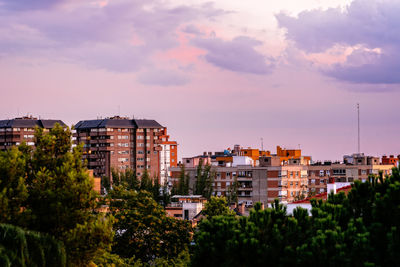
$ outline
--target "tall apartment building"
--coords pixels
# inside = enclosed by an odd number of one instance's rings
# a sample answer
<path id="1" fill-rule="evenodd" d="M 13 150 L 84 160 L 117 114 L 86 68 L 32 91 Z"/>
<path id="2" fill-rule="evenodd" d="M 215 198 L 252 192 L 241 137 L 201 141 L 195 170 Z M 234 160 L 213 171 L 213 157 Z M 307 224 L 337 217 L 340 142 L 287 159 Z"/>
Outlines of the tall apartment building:
<path id="1" fill-rule="evenodd" d="M 160 180 L 162 184 L 166 183 L 169 176 L 171 176 L 171 172 L 168 170 L 172 167 L 177 167 L 178 162 L 177 161 L 177 142 L 175 141 L 164 141 L 159 145 L 163 148 L 160 152 Z M 167 137 L 166 140 L 168 139 Z"/>
<path id="2" fill-rule="evenodd" d="M 160 177 L 160 172 L 162 169 L 161 162 L 165 163 L 169 153 L 169 159 L 175 163 L 177 158 L 177 153 L 176 142 L 170 142 L 167 133 L 167 129 L 154 120 L 138 119 L 132 119 L 116 116 L 111 118 L 92 120 L 88 120 L 80 121 L 74 126 L 74 143 L 83 143 L 84 149 L 84 159 L 87 160 L 88 168 L 94 170 L 94 175 L 99 177 L 106 176 L 111 176 L 111 170 L 123 171 L 129 169 L 135 170 L 138 176 L 142 175 L 146 168 L 151 177 Z M 170 152 L 163 151 L 166 147 L 168 143 Z M 170 153 L 175 153 L 172 157 Z"/>
<path id="3" fill-rule="evenodd" d="M 60 124 L 62 126 L 67 126 L 60 120 L 49 120 L 39 119 L 29 116 L 24 117 L 16 118 L 8 120 L 0 120 L 0 150 L 5 150 L 9 149 L 13 146 L 19 146 L 24 140 L 27 145 L 34 146 L 34 132 L 36 127 L 43 128 L 48 130 L 54 127 L 56 123 Z"/>

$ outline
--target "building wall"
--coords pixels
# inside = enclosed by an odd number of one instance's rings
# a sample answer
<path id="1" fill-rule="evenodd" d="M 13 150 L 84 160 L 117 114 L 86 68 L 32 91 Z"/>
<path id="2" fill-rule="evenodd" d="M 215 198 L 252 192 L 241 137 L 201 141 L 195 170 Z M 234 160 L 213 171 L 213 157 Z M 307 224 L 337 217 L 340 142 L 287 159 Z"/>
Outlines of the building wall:
<path id="1" fill-rule="evenodd" d="M 161 180 L 161 168 L 164 167 L 164 177 L 168 176 L 167 169 L 171 162 L 165 162 L 171 159 L 171 153 L 174 153 L 173 161 L 176 161 L 177 150 L 175 141 L 170 143 L 166 134 L 166 128 L 154 121 L 150 121 L 150 125 L 147 127 L 126 118 L 117 117 L 103 120 L 82 121 L 77 124 L 74 134 L 75 139 L 75 143 L 83 143 L 84 149 L 84 158 L 88 164 L 88 168 L 93 170 L 95 176 L 111 176 L 111 170 L 122 171 L 129 169 L 136 171 L 137 175 L 141 176 L 146 169 L 149 173 L 150 177 L 156 177 Z M 167 154 L 162 153 L 163 149 L 163 143 L 165 144 L 164 149 Z M 173 143 L 173 152 L 170 151 Z M 166 146 L 168 143 L 168 152 Z"/>

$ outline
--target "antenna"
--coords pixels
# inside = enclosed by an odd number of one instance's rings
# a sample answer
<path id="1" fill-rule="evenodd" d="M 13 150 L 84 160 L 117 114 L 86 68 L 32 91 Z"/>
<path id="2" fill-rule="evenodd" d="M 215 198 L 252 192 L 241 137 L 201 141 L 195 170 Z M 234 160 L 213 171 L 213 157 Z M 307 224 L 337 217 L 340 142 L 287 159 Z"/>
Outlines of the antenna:
<path id="1" fill-rule="evenodd" d="M 118 105 L 118 115 L 120 118 L 120 105 Z"/>
<path id="2" fill-rule="evenodd" d="M 264 151 L 263 146 L 263 138 L 261 136 L 260 140 L 261 138 L 261 151 Z"/>
<path id="3" fill-rule="evenodd" d="M 357 108 L 358 124 L 358 153 L 360 153 L 360 114 L 359 103 L 357 103 Z"/>

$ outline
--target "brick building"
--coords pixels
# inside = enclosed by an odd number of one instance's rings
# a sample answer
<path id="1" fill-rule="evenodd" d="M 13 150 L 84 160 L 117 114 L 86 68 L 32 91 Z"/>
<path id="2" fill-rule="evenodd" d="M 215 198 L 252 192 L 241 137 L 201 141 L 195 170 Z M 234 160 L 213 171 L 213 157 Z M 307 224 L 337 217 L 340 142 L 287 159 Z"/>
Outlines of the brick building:
<path id="1" fill-rule="evenodd" d="M 29 116 L 25 116 L 27 117 L 23 117 L 7 120 L 0 120 L 0 150 L 5 150 L 9 149 L 13 146 L 19 146 L 24 140 L 27 145 L 34 146 L 34 133 L 36 127 L 43 128 L 46 130 L 53 128 L 56 123 L 60 124 L 62 126 L 67 126 L 60 120 L 49 120 L 39 119 Z"/>
<path id="2" fill-rule="evenodd" d="M 74 126 L 74 143 L 83 143 L 84 149 L 84 159 L 87 160 L 88 168 L 94 170 L 94 175 L 99 177 L 106 176 L 111 176 L 111 170 L 122 171 L 129 169 L 135 170 L 138 176 L 142 175 L 145 169 L 147 169 L 151 177 L 160 177 L 162 153 L 164 156 L 162 144 L 168 143 L 170 150 L 168 153 L 174 153 L 170 160 L 174 159 L 176 163 L 177 146 L 176 142 L 170 142 L 167 133 L 167 129 L 154 120 L 138 119 L 131 119 L 124 117 L 115 116 L 110 118 L 93 120 L 88 120 L 80 121 Z"/>
<path id="3" fill-rule="evenodd" d="M 182 159 L 190 179 L 190 188 L 194 188 L 197 172 L 197 165 L 201 162 L 210 164 L 215 174 L 213 189 L 215 195 L 226 196 L 230 186 L 236 179 L 239 185 L 238 190 L 238 197 L 239 203 L 244 203 L 248 206 L 255 202 L 270 203 L 277 199 L 284 203 L 288 203 L 307 196 L 327 192 L 327 183 L 351 183 L 357 180 L 365 181 L 370 174 L 378 175 L 380 171 L 385 175 L 390 175 L 394 164 L 383 164 L 378 157 L 365 156 L 364 154 L 354 154 L 350 156 L 344 156 L 343 162 L 312 163 L 311 157 L 301 155 L 301 150 L 288 149 L 281 149 L 278 145 L 276 154 L 271 154 L 266 151 L 255 152 L 255 150 L 250 148 L 244 149 L 236 145 L 234 150 L 214 153 L 209 152 L 196 157 Z M 180 174 L 180 168 L 171 168 L 171 183 L 176 182 Z"/>

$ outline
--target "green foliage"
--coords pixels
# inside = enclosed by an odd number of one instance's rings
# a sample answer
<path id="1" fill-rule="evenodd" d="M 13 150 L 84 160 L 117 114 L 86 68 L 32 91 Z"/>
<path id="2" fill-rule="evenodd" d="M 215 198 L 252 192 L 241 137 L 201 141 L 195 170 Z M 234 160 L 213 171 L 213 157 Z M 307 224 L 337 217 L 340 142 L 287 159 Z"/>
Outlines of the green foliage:
<path id="1" fill-rule="evenodd" d="M 233 212 L 229 209 L 226 198 L 224 197 L 220 197 L 212 196 L 205 204 L 205 206 L 203 212 L 205 216 L 211 217 L 221 215 L 233 215 Z"/>
<path id="2" fill-rule="evenodd" d="M 215 179 L 216 173 L 212 170 L 211 165 L 207 164 L 203 166 L 202 162 L 201 160 L 197 168 L 196 179 L 195 187 L 194 192 L 195 195 L 201 195 L 209 200 L 212 195 L 213 191 L 213 187 L 212 184 Z"/>
<path id="3" fill-rule="evenodd" d="M 143 191 L 128 190 L 122 186 L 115 186 L 109 193 L 107 197 L 111 214 L 115 217 L 114 229 L 116 234 L 114 244 L 112 250 L 121 257 L 127 259 L 134 258 L 144 263 L 150 263 L 157 259 L 162 258 L 168 260 L 175 258 L 187 247 L 190 241 L 190 226 L 188 222 L 169 217 L 167 217 L 162 207 L 155 201 L 150 193 Z"/>
<path id="4" fill-rule="evenodd" d="M 195 236 L 195 245 L 192 266 L 260 266 L 264 265 L 275 266 L 399 266 L 398 252 L 400 248 L 400 178 L 399 169 L 394 168 L 391 176 L 384 179 L 381 175 L 377 177 L 371 177 L 370 181 L 363 183 L 356 181 L 352 189 L 347 196 L 343 193 L 335 195 L 331 194 L 327 201 L 317 200 L 312 200 L 312 217 L 304 209 L 296 208 L 291 216 L 286 214 L 286 208 L 277 201 L 273 204 L 273 208 L 263 210 L 258 202 L 248 217 L 220 216 L 209 217 L 201 222 Z"/>
<path id="5" fill-rule="evenodd" d="M 28 191 L 26 183 L 26 166 L 27 160 L 23 152 L 14 147 L 10 150 L 5 152 L 0 152 L 0 223 L 18 223 L 21 218 L 21 208 L 28 196 Z"/>
<path id="6" fill-rule="evenodd" d="M 109 219 L 95 212 L 98 205 L 97 195 L 93 190 L 93 182 L 82 162 L 82 146 L 71 149 L 71 133 L 69 129 L 57 125 L 47 133 L 37 127 L 35 134 L 36 149 L 32 150 L 24 145 L 10 151 L 0 154 L 0 166 L 1 208 L 4 212 L 1 217 L 2 222 L 11 223 L 27 229 L 49 234 L 64 243 L 67 254 L 67 262 L 71 265 L 86 265 L 99 249 L 107 249 L 112 241 L 111 223 Z"/>
<path id="7" fill-rule="evenodd" d="M 140 181 L 137 177 L 136 172 L 130 169 L 128 169 L 124 172 L 117 172 L 114 170 L 112 170 L 112 176 L 113 180 L 112 182 L 113 186 L 116 186 L 124 184 L 124 186 L 128 188 L 128 189 L 139 190 L 140 186 Z M 108 191 L 111 188 L 107 188 Z"/>
<path id="8" fill-rule="evenodd" d="M 6 224 L 0 224 L 0 265 L 5 266 L 66 266 L 66 254 L 62 242 L 58 241 L 52 237 L 48 235 L 30 231 L 26 231 L 19 227 Z"/>
<path id="9" fill-rule="evenodd" d="M 181 164 L 181 169 L 179 178 L 178 183 L 174 184 L 173 187 L 173 194 L 171 195 L 188 195 L 189 193 L 189 176 L 186 172 L 184 164 L 182 166 Z"/>
<path id="10" fill-rule="evenodd" d="M 227 203 L 229 204 L 236 203 L 237 205 L 238 201 L 238 183 L 236 175 L 233 182 L 229 187 L 227 193 Z"/>

